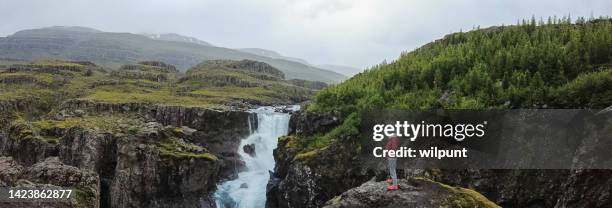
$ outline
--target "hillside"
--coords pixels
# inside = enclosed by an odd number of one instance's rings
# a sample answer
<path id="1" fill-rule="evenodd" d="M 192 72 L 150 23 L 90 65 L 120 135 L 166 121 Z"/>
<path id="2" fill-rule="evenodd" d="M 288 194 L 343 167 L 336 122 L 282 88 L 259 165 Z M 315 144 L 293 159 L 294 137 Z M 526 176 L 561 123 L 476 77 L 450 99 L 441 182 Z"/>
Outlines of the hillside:
<path id="1" fill-rule="evenodd" d="M 117 68 L 124 64 L 133 64 L 141 61 L 152 60 L 159 60 L 176 66 L 181 70 L 185 70 L 205 60 L 224 59 L 238 60 L 249 59 L 267 63 L 281 70 L 290 78 L 336 83 L 346 79 L 343 75 L 330 71 L 283 59 L 276 59 L 236 50 L 202 44 L 198 42 L 194 43 L 185 41 L 184 37 L 163 35 L 158 39 L 147 36 L 127 33 L 119 33 L 103 32 L 92 29 L 79 27 L 50 27 L 46 28 L 18 31 L 11 36 L 0 38 L 0 58 L 32 60 L 39 59 L 57 59 L 81 61 L 89 61 L 106 67 Z"/>
<path id="2" fill-rule="evenodd" d="M 362 71 L 362 69 L 354 67 L 338 65 L 326 64 L 322 64 L 324 65 L 317 65 L 317 67 L 326 69 L 334 71 L 345 75 L 350 77 L 355 75 Z"/>
<path id="3" fill-rule="evenodd" d="M 377 108 L 412 109 L 445 108 L 603 108 L 612 104 L 610 86 L 612 71 L 612 25 L 609 19 L 587 21 L 581 19 L 575 24 L 559 20 L 554 23 L 543 23 L 539 25 L 534 21 L 516 26 L 503 26 L 451 34 L 411 52 L 402 54 L 398 60 L 391 63 L 383 63 L 364 72 L 339 85 L 331 87 L 319 93 L 310 111 L 339 111 L 344 113 L 359 110 Z"/>
<path id="4" fill-rule="evenodd" d="M 41 61 L 0 67 L 0 82 L 2 86 L 0 90 L 1 100 L 11 102 L 24 99 L 44 102 L 50 99 L 48 103 L 40 103 L 48 109 L 70 100 L 80 100 L 107 103 L 146 103 L 164 105 L 197 106 L 212 108 L 225 108 L 232 106 L 243 108 L 253 104 L 269 105 L 302 102 L 312 95 L 314 90 L 306 85 L 293 85 L 294 80 L 285 80 L 285 73 L 265 63 L 247 60 L 238 61 L 226 60 L 210 60 L 202 63 L 188 70 L 186 74 L 179 73 L 176 67 L 161 62 L 147 61 L 136 64 L 123 65 L 119 69 L 108 72 L 92 63 L 87 62 Z M 317 83 L 303 80 L 306 83 Z"/>
<path id="5" fill-rule="evenodd" d="M 172 33 L 154 34 L 146 33 L 140 34 L 143 35 L 152 39 L 166 41 L 173 41 L 178 42 L 193 43 L 208 46 L 213 46 L 213 45 L 207 42 L 198 39 L 193 37 L 184 36 L 179 34 Z"/>
<path id="6" fill-rule="evenodd" d="M 268 200 L 279 207 L 306 205 L 310 207 L 320 206 L 329 200 L 328 204 L 339 201 L 338 196 L 350 196 L 358 186 L 375 176 L 386 177 L 384 171 L 368 169 L 361 165 L 372 161 L 361 160 L 354 155 L 360 154 L 361 122 L 361 112 L 382 109 L 522 109 L 529 108 L 552 109 L 602 109 L 612 106 L 612 21 L 606 18 L 586 20 L 581 18 L 573 22 L 566 18 L 561 20 L 551 19 L 547 22 L 525 21 L 519 25 L 494 27 L 450 34 L 410 52 L 403 53 L 398 60 L 378 65 L 343 82 L 320 91 L 302 114 L 295 115 L 290 125 L 294 128 L 289 136 L 279 139 L 279 147 L 275 153 L 277 164 Z M 473 188 L 497 204 L 506 207 L 609 207 L 612 201 L 605 199 L 609 191 L 593 184 L 609 184 L 610 170 L 581 171 L 565 170 L 420 170 L 411 167 L 399 171 L 409 176 L 423 176 L 451 185 Z M 580 193 L 588 193 L 588 198 L 581 198 Z M 302 181 L 308 181 L 308 185 L 302 185 Z"/>
<path id="7" fill-rule="evenodd" d="M 280 59 L 297 62 L 313 67 L 332 71 L 341 74 L 345 76 L 350 77 L 360 72 L 362 70 L 354 67 L 346 66 L 329 64 L 325 64 L 315 65 L 309 63 L 305 60 L 293 57 L 284 56 L 279 53 L 275 51 L 265 49 L 255 48 L 242 48 L 238 50 L 257 55 L 271 58 L 276 59 Z"/>
<path id="8" fill-rule="evenodd" d="M 307 61 L 302 59 L 291 57 L 284 56 L 275 51 L 265 49 L 255 48 L 239 48 L 241 49 L 236 49 L 244 52 L 251 53 L 257 55 L 271 58 L 276 59 L 285 59 L 283 60 L 293 61 L 307 65 L 309 65 Z"/>

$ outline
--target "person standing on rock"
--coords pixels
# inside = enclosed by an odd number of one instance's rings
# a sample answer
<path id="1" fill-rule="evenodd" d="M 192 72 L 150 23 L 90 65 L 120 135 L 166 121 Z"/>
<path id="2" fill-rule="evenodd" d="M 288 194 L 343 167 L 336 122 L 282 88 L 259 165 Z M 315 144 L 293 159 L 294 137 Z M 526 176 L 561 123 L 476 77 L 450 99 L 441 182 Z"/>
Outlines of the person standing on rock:
<path id="1" fill-rule="evenodd" d="M 390 179 L 387 180 L 387 183 L 391 183 L 391 185 L 387 186 L 388 191 L 389 190 L 395 190 L 399 188 L 398 186 L 398 182 L 396 170 L 396 164 L 397 158 L 393 157 L 387 155 L 388 167 L 389 169 Z M 388 137 L 388 140 L 385 146 L 385 150 L 397 150 L 399 147 L 399 142 L 397 136 L 393 135 L 392 135 Z"/>

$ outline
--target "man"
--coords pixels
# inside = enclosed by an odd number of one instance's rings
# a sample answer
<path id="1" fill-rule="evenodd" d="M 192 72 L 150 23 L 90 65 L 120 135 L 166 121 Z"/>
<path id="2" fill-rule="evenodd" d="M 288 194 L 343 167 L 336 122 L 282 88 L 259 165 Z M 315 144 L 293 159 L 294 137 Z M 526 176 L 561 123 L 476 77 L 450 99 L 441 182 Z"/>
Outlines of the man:
<path id="1" fill-rule="evenodd" d="M 390 179 L 387 180 L 387 183 L 391 183 L 392 184 L 387 187 L 388 190 L 396 190 L 399 188 L 398 185 L 398 181 L 396 171 L 396 162 L 397 158 L 393 157 L 391 157 L 387 155 L 388 166 L 390 175 Z M 394 135 L 390 135 L 392 136 L 389 136 L 388 140 L 385 146 L 385 150 L 397 150 L 399 147 L 399 143 L 398 138 Z"/>

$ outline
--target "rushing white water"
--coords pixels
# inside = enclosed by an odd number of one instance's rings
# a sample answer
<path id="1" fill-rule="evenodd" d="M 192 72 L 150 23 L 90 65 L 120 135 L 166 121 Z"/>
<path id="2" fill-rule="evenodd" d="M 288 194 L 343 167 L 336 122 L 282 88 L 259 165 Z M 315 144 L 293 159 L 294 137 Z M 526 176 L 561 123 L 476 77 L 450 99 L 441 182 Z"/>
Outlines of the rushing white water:
<path id="1" fill-rule="evenodd" d="M 217 207 L 222 208 L 231 208 L 238 207 L 242 208 L 253 207 L 264 207 L 266 200 L 266 186 L 269 179 L 269 171 L 273 170 L 275 163 L 273 156 L 273 151 L 276 147 L 277 143 L 277 138 L 287 134 L 290 115 L 286 113 L 282 113 L 274 112 L 274 108 L 270 107 L 262 107 L 251 111 L 257 113 L 258 126 L 254 131 L 251 129 L 251 135 L 241 141 L 238 151 L 241 158 L 245 163 L 247 169 L 239 173 L 236 179 L 219 184 L 215 193 L 215 198 Z M 254 144 L 255 148 L 255 155 L 251 156 L 243 151 L 243 147 L 250 144 Z M 249 120 L 249 129 L 251 127 Z"/>

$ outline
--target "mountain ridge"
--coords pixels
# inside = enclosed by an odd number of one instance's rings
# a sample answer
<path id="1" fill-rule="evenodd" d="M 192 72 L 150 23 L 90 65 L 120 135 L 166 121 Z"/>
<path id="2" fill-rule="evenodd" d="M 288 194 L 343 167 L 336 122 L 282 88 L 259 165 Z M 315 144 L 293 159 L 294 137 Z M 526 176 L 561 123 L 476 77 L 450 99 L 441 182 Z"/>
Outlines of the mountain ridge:
<path id="1" fill-rule="evenodd" d="M 298 62 L 307 65 L 314 67 L 328 70 L 350 77 L 362 71 L 361 69 L 355 67 L 333 64 L 312 64 L 305 60 L 298 58 L 286 56 L 283 55 L 278 52 L 269 49 L 255 48 L 240 48 L 237 49 L 245 52 L 276 59 L 281 59 Z"/>
<path id="2" fill-rule="evenodd" d="M 152 60 L 159 60 L 176 66 L 183 71 L 206 60 L 223 59 L 239 60 L 248 59 L 267 63 L 283 71 L 290 80 L 294 78 L 315 81 L 322 81 L 328 83 L 338 83 L 347 77 L 335 72 L 288 60 L 270 58 L 223 47 L 209 46 L 194 43 L 156 40 L 142 35 L 130 33 L 104 32 L 93 29 L 82 29 L 85 27 L 54 27 L 24 30 L 15 33 L 6 37 L 0 37 L 0 58 L 33 60 L 40 59 L 59 59 L 81 61 L 90 61 L 106 67 L 115 68 L 125 64 L 133 64 L 141 61 Z"/>
<path id="3" fill-rule="evenodd" d="M 179 34 L 173 33 L 141 33 L 141 35 L 155 40 L 172 41 L 178 42 L 193 43 L 208 46 L 215 46 L 207 42 L 194 37 L 187 36 Z"/>

